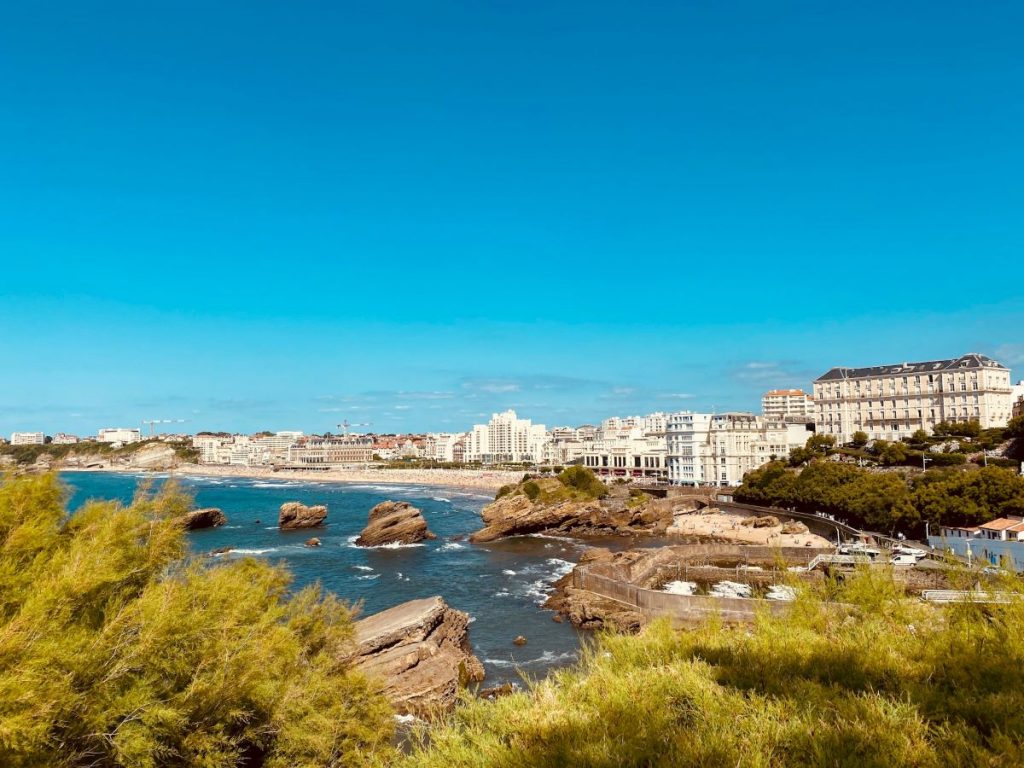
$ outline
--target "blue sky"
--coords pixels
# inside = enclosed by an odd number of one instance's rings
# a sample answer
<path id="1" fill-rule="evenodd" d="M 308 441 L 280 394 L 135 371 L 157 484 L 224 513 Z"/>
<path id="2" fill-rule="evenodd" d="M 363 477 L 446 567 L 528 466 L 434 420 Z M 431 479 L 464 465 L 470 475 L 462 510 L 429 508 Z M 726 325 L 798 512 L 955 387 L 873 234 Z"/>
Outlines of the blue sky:
<path id="1" fill-rule="evenodd" d="M 0 433 L 22 428 L 82 432 L 154 418 L 188 418 L 187 430 L 328 429 L 345 418 L 380 431 L 463 428 L 506 406 L 551 425 L 654 410 L 756 408 L 766 387 L 805 386 L 828 367 L 939 358 L 980 350 L 1024 370 L 1024 193 L 1023 4 L 933 2 L 400 3 L 288 2 L 22 3 L 5 9 L 0 48 Z"/>

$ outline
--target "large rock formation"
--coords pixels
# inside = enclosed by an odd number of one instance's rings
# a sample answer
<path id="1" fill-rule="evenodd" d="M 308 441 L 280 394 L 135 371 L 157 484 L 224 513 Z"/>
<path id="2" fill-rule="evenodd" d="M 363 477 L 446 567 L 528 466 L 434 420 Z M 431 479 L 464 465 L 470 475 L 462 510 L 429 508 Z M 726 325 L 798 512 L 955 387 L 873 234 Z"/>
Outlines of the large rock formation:
<path id="1" fill-rule="evenodd" d="M 186 529 L 191 530 L 220 526 L 226 524 L 227 519 L 223 512 L 218 508 L 201 508 L 188 513 L 183 517 L 183 522 Z"/>
<path id="2" fill-rule="evenodd" d="M 356 622 L 355 626 L 357 647 L 352 661 L 367 674 L 378 679 L 383 684 L 383 692 L 400 713 L 423 716 L 439 710 L 450 710 L 454 705 L 459 687 L 484 679 L 482 663 L 473 655 L 468 636 L 468 614 L 450 608 L 441 597 L 436 596 L 404 603 Z"/>
<path id="3" fill-rule="evenodd" d="M 278 525 L 281 530 L 290 530 L 316 527 L 322 525 L 327 515 L 327 507 L 322 505 L 307 506 L 298 502 L 287 502 L 280 507 L 279 520 Z"/>
<path id="4" fill-rule="evenodd" d="M 355 543 L 359 546 L 377 546 L 394 543 L 407 544 L 415 543 L 425 539 L 435 539 L 435 535 L 429 530 L 421 511 L 407 502 L 384 501 L 372 508 L 368 517 L 368 523 Z"/>
<path id="5" fill-rule="evenodd" d="M 502 496 L 482 509 L 481 516 L 485 527 L 470 537 L 473 542 L 489 542 L 503 537 L 540 532 L 580 535 L 634 534 L 638 533 L 663 534 L 680 508 L 693 509 L 693 501 L 681 499 L 652 499 L 648 496 L 630 495 L 626 486 L 619 486 L 608 497 L 597 500 L 574 500 L 544 501 L 543 497 L 533 500 L 527 495 L 515 492 Z"/>

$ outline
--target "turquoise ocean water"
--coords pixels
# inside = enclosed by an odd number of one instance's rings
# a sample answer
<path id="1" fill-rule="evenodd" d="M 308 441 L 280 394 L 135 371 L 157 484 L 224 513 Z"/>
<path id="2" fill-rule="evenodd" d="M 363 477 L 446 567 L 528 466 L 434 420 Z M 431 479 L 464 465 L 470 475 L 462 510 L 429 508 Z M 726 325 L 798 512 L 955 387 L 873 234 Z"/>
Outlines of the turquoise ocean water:
<path id="1" fill-rule="evenodd" d="M 189 532 L 190 548 L 198 554 L 229 545 L 234 551 L 217 559 L 249 556 L 287 564 L 298 588 L 314 581 L 350 602 L 362 602 L 364 616 L 414 598 L 437 595 L 471 616 L 470 639 L 487 672 L 486 685 L 518 680 L 521 673 L 538 677 L 553 667 L 566 665 L 576 658 L 580 638 L 572 625 L 553 622 L 553 613 L 540 607 L 555 579 L 569 570 L 583 548 L 570 539 L 524 536 L 484 545 L 471 544 L 465 537 L 481 527 L 479 511 L 493 496 L 460 489 L 409 485 L 378 485 L 192 476 L 178 478 L 184 489 L 193 494 L 198 507 L 220 507 L 228 517 L 227 526 Z M 366 523 L 368 511 L 379 502 L 390 499 L 410 502 L 421 509 L 437 539 L 418 546 L 366 549 L 352 543 Z M 70 472 L 61 475 L 71 490 L 71 509 L 90 499 L 115 499 L 129 503 L 140 480 L 151 480 L 159 487 L 165 476 Z M 327 526 L 316 530 L 285 532 L 276 528 L 278 508 L 286 501 L 328 505 Z M 302 543 L 312 535 L 322 539 L 320 548 L 307 548 Z M 511 641 L 520 633 L 528 638 L 527 646 L 517 647 Z"/>

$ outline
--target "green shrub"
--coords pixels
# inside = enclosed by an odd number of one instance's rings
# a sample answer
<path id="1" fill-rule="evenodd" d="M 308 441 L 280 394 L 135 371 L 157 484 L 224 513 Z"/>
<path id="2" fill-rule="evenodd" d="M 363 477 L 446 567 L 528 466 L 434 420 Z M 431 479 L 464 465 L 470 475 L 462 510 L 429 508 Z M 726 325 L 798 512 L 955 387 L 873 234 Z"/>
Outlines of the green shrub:
<path id="1" fill-rule="evenodd" d="M 350 611 L 333 597 L 310 587 L 292 595 L 287 572 L 250 559 L 214 564 L 187 560 L 184 528 L 176 521 L 191 505 L 170 483 L 156 497 L 143 493 L 128 508 L 112 503 L 90 503 L 68 518 L 63 507 L 64 492 L 54 476 L 0 480 L 0 764 L 8 768 L 101 766 L 135 768 L 182 766 L 226 768 L 259 763 L 267 768 L 361 765 L 388 751 L 392 728 L 391 709 L 362 676 L 343 661 L 352 644 Z"/>
<path id="2" fill-rule="evenodd" d="M 521 488 L 524 494 L 532 501 L 537 499 L 541 494 L 541 487 L 535 482 L 531 480 L 522 484 Z"/>
<path id="3" fill-rule="evenodd" d="M 588 468 L 576 465 L 566 469 L 558 475 L 558 479 L 565 487 L 573 489 L 580 496 L 593 499 L 602 498 L 608 494 L 608 490 L 604 483 Z"/>

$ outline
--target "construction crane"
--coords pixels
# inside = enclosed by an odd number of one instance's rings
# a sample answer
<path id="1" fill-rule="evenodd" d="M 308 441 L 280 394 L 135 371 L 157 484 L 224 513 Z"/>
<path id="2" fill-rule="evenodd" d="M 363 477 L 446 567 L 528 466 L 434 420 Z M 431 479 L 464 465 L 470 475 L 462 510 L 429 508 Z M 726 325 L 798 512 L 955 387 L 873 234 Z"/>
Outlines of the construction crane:
<path id="1" fill-rule="evenodd" d="M 350 427 L 367 427 L 372 426 L 372 423 L 351 423 L 346 420 L 342 420 L 344 421 L 336 426 L 344 431 L 344 435 L 348 436 Z"/>
<path id="2" fill-rule="evenodd" d="M 142 425 L 149 425 L 149 433 L 151 437 L 154 436 L 154 425 L 159 424 L 185 423 L 190 420 L 187 419 L 153 419 L 149 420 L 143 420 Z"/>

